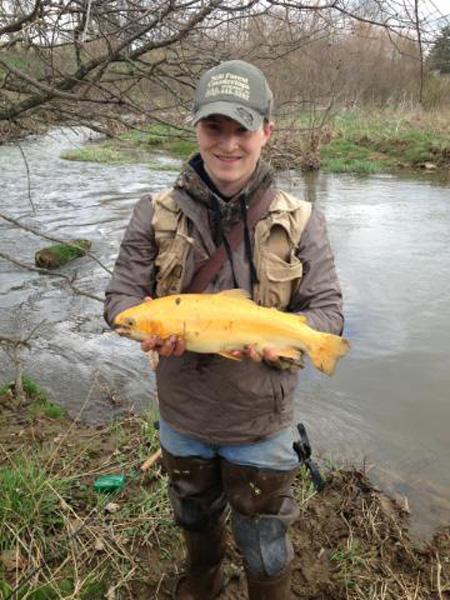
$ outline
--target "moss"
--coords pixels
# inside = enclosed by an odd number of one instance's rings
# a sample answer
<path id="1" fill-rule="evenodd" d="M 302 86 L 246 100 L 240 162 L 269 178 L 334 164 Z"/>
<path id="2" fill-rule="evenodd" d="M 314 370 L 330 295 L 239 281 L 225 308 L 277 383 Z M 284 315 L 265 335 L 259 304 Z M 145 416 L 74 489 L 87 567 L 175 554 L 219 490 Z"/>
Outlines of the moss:
<path id="1" fill-rule="evenodd" d="M 89 240 L 79 239 L 78 240 L 74 240 L 69 244 L 56 244 L 40 250 L 35 253 L 35 265 L 42 268 L 57 268 L 77 258 L 85 255 L 91 249 L 91 243 Z"/>

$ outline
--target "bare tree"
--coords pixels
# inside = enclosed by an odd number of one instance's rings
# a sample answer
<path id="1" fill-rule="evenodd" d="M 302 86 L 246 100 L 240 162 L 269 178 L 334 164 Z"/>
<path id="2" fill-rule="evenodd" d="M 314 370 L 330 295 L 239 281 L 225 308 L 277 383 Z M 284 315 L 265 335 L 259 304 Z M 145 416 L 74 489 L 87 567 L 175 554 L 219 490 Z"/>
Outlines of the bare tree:
<path id="1" fill-rule="evenodd" d="M 386 31 L 393 40 L 414 40 L 419 46 L 421 78 L 423 82 L 423 47 L 431 38 L 428 21 L 419 10 L 419 0 L 308 0 L 303 2 L 279 0 L 68 0 L 0 0 L 0 140 L 19 131 L 57 120 L 92 125 L 107 132 L 114 123 L 126 122 L 130 115 L 159 120 L 186 116 L 192 88 L 200 70 L 225 58 L 243 57 L 265 66 L 276 65 L 272 70 L 275 78 L 292 75 L 282 68 L 286 57 L 295 56 L 297 60 L 307 46 L 326 38 L 330 49 L 335 48 L 339 38 L 349 35 L 357 22 L 373 30 Z M 293 84 L 292 90 L 302 89 Z"/>
<path id="2" fill-rule="evenodd" d="M 24 386 L 24 369 L 25 363 L 24 352 L 31 350 L 32 338 L 37 337 L 38 331 L 44 323 L 40 323 L 27 334 L 19 337 L 15 337 L 0 335 L 0 348 L 3 349 L 13 364 L 15 369 L 15 376 L 13 386 L 14 398 L 18 405 L 23 405 L 26 401 L 26 394 Z"/>

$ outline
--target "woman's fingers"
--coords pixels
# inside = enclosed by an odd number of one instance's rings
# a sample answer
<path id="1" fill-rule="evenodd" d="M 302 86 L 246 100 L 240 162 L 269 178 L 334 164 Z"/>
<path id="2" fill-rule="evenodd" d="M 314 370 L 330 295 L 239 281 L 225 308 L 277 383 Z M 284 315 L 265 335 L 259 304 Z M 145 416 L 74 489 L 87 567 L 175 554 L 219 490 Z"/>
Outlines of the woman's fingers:
<path id="1" fill-rule="evenodd" d="M 155 349 L 157 341 L 157 340 L 156 336 L 149 336 L 149 337 L 142 341 L 141 344 L 141 348 L 144 352 L 148 352 Z"/>
<path id="2" fill-rule="evenodd" d="M 269 362 L 274 362 L 278 360 L 278 356 L 275 350 L 269 348 L 265 348 L 263 351 L 263 359 Z"/>
<path id="3" fill-rule="evenodd" d="M 173 355 L 178 357 L 180 356 L 185 352 L 186 348 L 186 344 L 184 339 L 180 337 L 176 338 L 175 346 L 173 351 Z"/>
<path id="4" fill-rule="evenodd" d="M 180 356 L 186 351 L 186 344 L 184 338 L 173 335 L 164 340 L 157 336 L 150 336 L 141 342 L 141 348 L 144 352 L 148 352 L 154 350 L 158 352 L 161 355 L 166 357 L 171 356 Z"/>
<path id="5" fill-rule="evenodd" d="M 171 356 L 181 356 L 186 350 L 186 341 L 181 337 L 173 335 L 164 340 L 156 336 L 150 336 L 141 342 L 141 347 L 144 352 L 148 352 L 152 350 L 156 350 L 161 355 L 166 357 Z M 276 351 L 267 347 L 260 353 L 252 344 L 242 349 L 236 349 L 231 351 L 232 356 L 241 359 L 247 357 L 256 362 L 261 362 L 263 359 L 269 362 L 275 362 L 278 358 Z"/>
<path id="6" fill-rule="evenodd" d="M 174 351 L 176 343 L 176 336 L 173 335 L 163 342 L 161 347 L 159 350 L 159 354 L 162 356 L 168 357 L 172 355 Z"/>
<path id="7" fill-rule="evenodd" d="M 261 362 L 262 360 L 262 355 L 256 350 L 254 346 L 249 346 L 247 349 L 247 355 L 255 362 Z"/>

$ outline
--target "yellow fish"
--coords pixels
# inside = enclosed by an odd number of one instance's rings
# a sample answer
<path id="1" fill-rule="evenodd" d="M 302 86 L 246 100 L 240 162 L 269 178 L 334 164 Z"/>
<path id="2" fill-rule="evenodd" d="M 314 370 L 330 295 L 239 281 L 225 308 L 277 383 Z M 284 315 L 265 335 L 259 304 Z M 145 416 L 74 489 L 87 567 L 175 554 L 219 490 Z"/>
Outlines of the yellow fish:
<path id="1" fill-rule="evenodd" d="M 141 304 L 121 312 L 114 320 L 115 332 L 140 342 L 149 336 L 157 336 L 164 340 L 173 335 L 182 337 L 188 350 L 200 353 L 216 353 L 227 358 L 236 359 L 231 352 L 235 350 L 242 350 L 251 345 L 260 353 L 266 348 L 274 350 L 279 357 L 298 359 L 303 351 L 307 354 L 316 368 L 330 376 L 334 371 L 337 359 L 345 354 L 349 347 L 349 342 L 338 336 L 317 331 L 308 326 L 306 317 L 260 306 L 249 299 L 246 291 L 235 289 L 213 294 L 178 294 L 155 299 Z"/>

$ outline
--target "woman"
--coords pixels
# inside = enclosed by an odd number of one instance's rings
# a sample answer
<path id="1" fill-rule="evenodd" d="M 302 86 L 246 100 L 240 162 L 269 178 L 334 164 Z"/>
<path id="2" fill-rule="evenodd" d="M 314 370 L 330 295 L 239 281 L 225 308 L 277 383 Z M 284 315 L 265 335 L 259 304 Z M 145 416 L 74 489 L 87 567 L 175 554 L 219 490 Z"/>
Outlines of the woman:
<path id="1" fill-rule="evenodd" d="M 276 187 L 271 170 L 260 155 L 272 134 L 272 94 L 262 71 L 240 59 L 223 63 L 203 74 L 195 92 L 193 116 L 199 151 L 182 171 L 172 189 L 139 200 L 124 237 L 111 282 L 106 292 L 105 317 L 110 324 L 118 313 L 150 297 L 190 291 L 214 292 L 238 287 L 247 290 L 256 302 L 290 312 L 301 312 L 313 328 L 339 335 L 343 330 L 342 298 L 322 213 Z M 227 504 L 231 507 L 233 532 L 244 561 L 250 600 L 279 600 L 289 598 L 292 548 L 286 531 L 299 514 L 290 489 L 298 468 L 298 457 L 292 446 L 297 438 L 293 421 L 293 396 L 299 366 L 278 357 L 269 347 L 260 355 L 250 346 L 238 362 L 215 355 L 203 355 L 185 351 L 183 339 L 171 337 L 165 340 L 150 337 L 141 344 L 144 351 L 158 350 L 160 358 L 156 373 L 160 412 L 160 436 L 163 458 L 170 480 L 170 495 L 177 523 L 182 527 L 187 549 L 187 571 L 177 584 L 176 598 L 183 600 L 209 600 L 217 596 L 223 587 L 223 560 L 225 552 L 224 516 Z M 209 268 L 216 252 L 222 246 L 226 259 L 218 269 Z M 231 243 L 238 228 L 237 242 Z"/>

